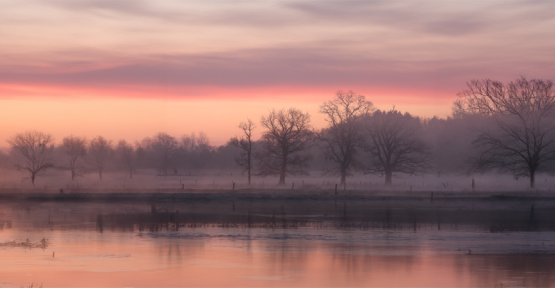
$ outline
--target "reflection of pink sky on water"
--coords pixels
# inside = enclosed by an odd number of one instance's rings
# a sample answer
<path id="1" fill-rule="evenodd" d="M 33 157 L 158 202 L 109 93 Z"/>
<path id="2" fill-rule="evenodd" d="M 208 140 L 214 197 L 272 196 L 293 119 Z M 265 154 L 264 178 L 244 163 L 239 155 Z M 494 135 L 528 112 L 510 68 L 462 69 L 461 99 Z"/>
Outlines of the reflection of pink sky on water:
<path id="1" fill-rule="evenodd" d="M 503 282 L 506 287 L 513 285 L 536 286 L 550 286 L 552 267 L 536 267 L 551 261 L 549 256 L 466 255 L 462 253 L 434 253 L 425 246 L 404 247 L 390 246 L 389 249 L 400 249 L 403 253 L 383 254 L 383 247 L 359 245 L 330 243 L 324 241 L 294 240 L 267 240 L 189 239 L 138 237 L 136 233 L 98 233 L 91 231 L 42 231 L 38 233 L 30 233 L 10 229 L 0 232 L 0 241 L 13 240 L 24 241 L 28 236 L 31 241 L 38 241 L 42 235 L 51 240 L 47 249 L 0 248 L 0 283 L 1 287 L 18 287 L 33 283 L 41 283 L 46 287 L 180 287 L 184 286 L 205 287 L 275 287 L 294 286 L 317 287 L 459 287 L 492 286 Z M 545 259 L 539 262 L 532 257 Z M 219 233 L 230 233 L 229 229 Z"/>

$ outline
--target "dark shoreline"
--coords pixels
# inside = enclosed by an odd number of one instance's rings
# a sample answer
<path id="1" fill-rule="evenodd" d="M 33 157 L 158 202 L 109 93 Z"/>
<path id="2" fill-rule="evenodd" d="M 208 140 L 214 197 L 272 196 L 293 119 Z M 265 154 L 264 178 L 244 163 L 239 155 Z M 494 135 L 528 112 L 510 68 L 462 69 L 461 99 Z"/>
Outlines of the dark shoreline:
<path id="1" fill-rule="evenodd" d="M 112 190 L 101 193 L 90 190 L 70 193 L 56 191 L 38 192 L 34 191 L 22 192 L 0 191 L 0 199 L 3 209 L 19 209 L 45 215 L 38 218 L 59 216 L 66 220 L 81 214 L 89 222 L 104 219 L 102 224 L 109 227 L 111 223 L 129 230 L 138 225 L 142 227 L 154 227 L 159 224 L 168 227 L 169 223 L 196 227 L 204 225 L 259 227 L 293 227 L 326 225 L 337 228 L 372 229 L 421 229 L 425 227 L 432 229 L 460 229 L 464 227 L 494 232 L 515 231 L 555 231 L 555 195 L 547 192 L 491 192 L 487 193 L 435 192 L 426 192 L 358 191 L 342 191 L 336 196 L 333 191 L 313 190 L 298 191 L 270 189 L 264 190 L 187 190 L 168 189 L 155 192 L 130 192 L 126 190 Z"/>
<path id="2" fill-rule="evenodd" d="M 60 190 L 0 189 L 0 201 L 44 201 L 107 202 L 141 202 L 146 201 L 171 202 L 206 201 L 253 200 L 298 200 L 353 201 L 357 200 L 364 201 L 419 201 L 457 201 L 461 200 L 500 201 L 555 201 L 555 192 L 540 191 L 504 192 L 461 192 L 439 191 L 365 191 L 357 190 L 337 191 L 337 196 L 334 190 L 312 190 L 306 189 L 302 190 L 276 189 L 238 189 L 234 190 L 212 189 L 145 189 L 141 191 L 134 189 L 66 189 Z"/>

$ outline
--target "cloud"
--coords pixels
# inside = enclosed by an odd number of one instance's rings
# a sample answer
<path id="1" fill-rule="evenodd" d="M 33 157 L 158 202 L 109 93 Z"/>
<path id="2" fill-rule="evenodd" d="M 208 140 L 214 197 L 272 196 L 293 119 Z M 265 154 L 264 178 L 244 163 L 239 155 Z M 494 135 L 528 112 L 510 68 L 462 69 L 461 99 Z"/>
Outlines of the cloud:
<path id="1" fill-rule="evenodd" d="M 140 17 L 186 25 L 227 25 L 249 27 L 271 27 L 305 25 L 377 26 L 435 34 L 455 36 L 478 32 L 491 27 L 513 27 L 527 23 L 546 21 L 555 16 L 555 3 L 547 1 L 493 1 L 475 2 L 471 5 L 462 1 L 437 1 L 433 0 L 403 1 L 382 0 L 372 1 L 307 1 L 303 0 L 291 1 L 185 1 L 169 0 L 165 1 L 125 0 L 114 1 L 106 0 L 37 0 L 37 5 L 47 6 L 85 15 L 93 13 L 106 13 L 123 17 Z"/>
<path id="2" fill-rule="evenodd" d="M 53 6 L 69 10 L 85 12 L 96 11 L 108 11 L 122 14 L 149 15 L 157 15 L 157 14 L 147 6 L 148 2 L 143 0 L 120 0 L 116 1 L 104 0 L 81 0 L 77 1 L 65 0 L 42 0 L 38 2 L 47 6 Z M 166 16 L 164 15 L 158 15 L 161 16 Z"/>
<path id="3" fill-rule="evenodd" d="M 222 53 L 163 56 L 152 55 L 145 61 L 101 68 L 79 69 L 75 71 L 50 73 L 44 70 L 22 69 L 16 73 L 0 69 L 0 83 L 19 83 L 62 86 L 97 87 L 125 86 L 130 87 L 156 86 L 161 87 L 207 86 L 236 88 L 241 87 L 388 87 L 394 89 L 411 89 L 449 91 L 461 87 L 470 79 L 495 75 L 517 76 L 528 71 L 531 67 L 518 66 L 511 70 L 497 63 L 459 61 L 454 60 L 448 63 L 441 61 L 396 61 L 365 57 L 361 55 L 348 55 L 334 50 L 288 49 L 260 49 Z M 58 67 L 68 65 L 72 70 L 75 63 L 53 63 Z"/>
<path id="4" fill-rule="evenodd" d="M 312 18 L 345 25 L 347 23 L 365 25 L 372 25 L 422 33 L 454 36 L 458 36 L 476 33 L 493 29 L 508 29 L 552 20 L 555 15 L 555 2 L 545 1 L 494 1 L 472 2 L 472 6 L 466 1 L 431 1 L 427 0 L 413 1 L 382 1 L 299 1 L 287 2 L 289 8 L 301 11 Z"/>
<path id="5" fill-rule="evenodd" d="M 160 21 L 180 24 L 207 25 L 227 25 L 250 26 L 254 25 L 271 26 L 295 25 L 291 22 L 294 18 L 283 9 L 279 2 L 267 1 L 254 2 L 250 1 L 172 1 L 120 0 L 116 1 L 106 0 L 41 0 L 40 4 L 55 7 L 76 13 L 94 13 L 103 12 L 128 17 L 136 17 L 149 18 Z"/>

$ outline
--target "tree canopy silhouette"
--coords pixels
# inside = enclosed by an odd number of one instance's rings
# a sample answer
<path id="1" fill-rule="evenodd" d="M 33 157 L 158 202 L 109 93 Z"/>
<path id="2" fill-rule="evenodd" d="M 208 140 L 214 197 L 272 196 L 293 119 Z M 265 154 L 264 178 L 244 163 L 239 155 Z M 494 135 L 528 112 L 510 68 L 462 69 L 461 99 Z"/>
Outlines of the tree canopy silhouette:
<path id="1" fill-rule="evenodd" d="M 261 140 L 262 150 L 257 155 L 259 162 L 259 175 L 279 175 L 279 180 L 278 184 L 284 185 L 286 175 L 304 175 L 308 174 L 307 168 L 309 160 L 313 157 L 305 151 L 312 145 L 314 133 L 310 122 L 310 115 L 294 108 L 286 110 L 271 110 L 269 114 L 261 117 L 261 125 L 268 130 L 263 133 Z"/>
<path id="2" fill-rule="evenodd" d="M 540 79 L 527 80 L 525 76 L 505 84 L 501 82 L 488 79 L 480 80 L 473 80 L 467 84 L 467 88 L 459 93 L 460 98 L 453 104 L 453 115 L 461 117 L 468 114 L 484 115 L 484 124 L 479 129 L 479 135 L 473 143 L 479 152 L 478 156 L 471 159 L 474 169 L 481 171 L 496 170 L 510 173 L 517 177 L 529 177 L 531 189 L 535 187 L 535 177 L 537 172 L 544 171 L 551 171 L 555 162 L 555 92 L 553 88 L 553 82 Z"/>
<path id="3" fill-rule="evenodd" d="M 38 173 L 54 167 L 53 150 L 54 148 L 52 135 L 37 131 L 29 131 L 17 134 L 12 138 L 7 140 L 14 150 L 22 157 L 21 162 L 15 165 L 17 169 L 28 171 L 30 175 L 32 185 L 34 186 L 36 177 Z"/>
<path id="4" fill-rule="evenodd" d="M 423 128 L 419 118 L 413 116 L 408 113 L 403 114 L 395 109 L 386 112 L 378 110 L 371 115 L 365 118 L 365 123 L 368 134 L 368 141 L 366 149 L 370 156 L 370 160 L 365 169 L 365 173 L 375 173 L 385 175 L 385 185 L 392 185 L 392 175 L 396 172 L 413 174 L 430 170 L 430 148 L 423 138 Z"/>
<path id="5" fill-rule="evenodd" d="M 320 106 L 320 112 L 326 116 L 327 127 L 321 130 L 317 138 L 325 143 L 324 157 L 334 163 L 333 167 L 329 172 L 336 175 L 340 175 L 341 179 L 341 184 L 345 184 L 347 175 L 351 175 L 353 170 L 362 168 L 362 162 L 358 156 L 364 144 L 364 136 L 362 119 L 370 115 L 375 109 L 371 101 L 366 100 L 365 96 L 355 94 L 353 91 L 345 92 L 339 90 L 333 100 L 325 103 Z"/>

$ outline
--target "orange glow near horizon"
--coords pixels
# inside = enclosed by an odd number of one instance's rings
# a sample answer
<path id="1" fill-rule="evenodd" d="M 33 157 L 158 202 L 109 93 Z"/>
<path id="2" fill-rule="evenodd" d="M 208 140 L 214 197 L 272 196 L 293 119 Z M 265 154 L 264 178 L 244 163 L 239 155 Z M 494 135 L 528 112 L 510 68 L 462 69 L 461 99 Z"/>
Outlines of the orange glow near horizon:
<path id="1" fill-rule="evenodd" d="M 212 145 L 222 145 L 231 137 L 239 134 L 238 123 L 249 118 L 256 122 L 271 109 L 295 107 L 311 114 L 313 125 L 317 129 L 325 127 L 324 116 L 318 113 L 319 105 L 333 98 L 336 90 L 310 92 L 310 89 L 282 88 L 271 89 L 263 88 L 233 89 L 197 87 L 173 89 L 171 94 L 165 88 L 147 87 L 128 92 L 122 88 L 116 89 L 90 89 L 54 87 L 12 86 L 2 85 L 0 91 L 7 96 L 0 100 L 1 107 L 0 122 L 10 124 L 5 125 L 0 134 L 1 139 L 7 139 L 18 133 L 28 130 L 37 130 L 53 134 L 57 142 L 71 134 L 90 138 L 101 135 L 116 142 L 120 139 L 136 142 L 162 131 L 177 137 L 194 132 L 202 131 L 208 134 Z M 448 115 L 447 107 L 449 102 L 443 98 L 433 97 L 378 94 L 373 97 L 368 93 L 362 93 L 364 89 L 353 89 L 373 102 L 378 109 L 390 109 L 394 104 L 396 109 L 424 117 L 441 116 Z M 179 91 L 203 91 L 202 95 L 191 93 L 183 96 Z M 258 127 L 256 137 L 260 135 L 262 129 Z"/>

